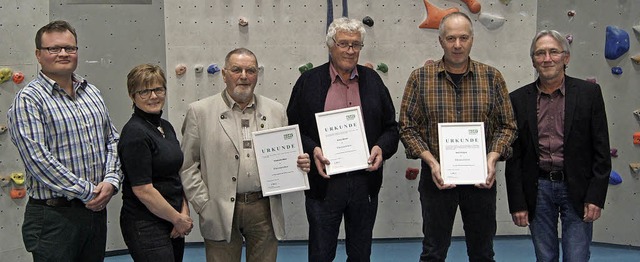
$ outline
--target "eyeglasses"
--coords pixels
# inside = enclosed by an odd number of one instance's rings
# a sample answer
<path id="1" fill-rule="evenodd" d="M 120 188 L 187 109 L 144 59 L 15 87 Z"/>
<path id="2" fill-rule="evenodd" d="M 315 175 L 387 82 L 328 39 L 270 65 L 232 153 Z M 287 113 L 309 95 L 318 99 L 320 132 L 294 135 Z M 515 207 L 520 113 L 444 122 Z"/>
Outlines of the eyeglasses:
<path id="1" fill-rule="evenodd" d="M 346 41 L 342 41 L 338 42 L 335 38 L 332 38 L 336 46 L 342 49 L 348 50 L 350 47 L 357 51 L 361 50 L 364 46 L 364 44 L 360 42 L 354 42 L 350 43 Z"/>
<path id="2" fill-rule="evenodd" d="M 46 50 L 51 54 L 57 54 L 61 52 L 64 49 L 67 54 L 73 54 L 77 53 L 78 49 L 78 47 L 76 46 L 67 46 L 63 47 L 56 46 L 52 47 L 44 47 L 38 48 L 42 50 Z"/>
<path id="3" fill-rule="evenodd" d="M 547 50 L 538 50 L 533 53 L 533 56 L 537 59 L 544 59 L 547 55 L 547 54 L 552 58 L 558 58 L 564 54 L 566 52 L 563 50 L 554 49 L 551 49 Z"/>
<path id="4" fill-rule="evenodd" d="M 152 92 L 157 96 L 160 97 L 164 97 L 166 92 L 166 88 L 164 87 L 155 87 L 157 88 L 150 89 L 146 89 L 134 92 L 137 94 L 143 99 L 148 99 L 150 96 Z"/>
<path id="5" fill-rule="evenodd" d="M 258 72 L 258 68 L 255 67 L 243 68 L 235 66 L 234 66 L 230 68 L 224 68 L 233 74 L 236 75 L 240 75 L 244 71 L 247 75 L 252 76 L 256 75 Z"/>

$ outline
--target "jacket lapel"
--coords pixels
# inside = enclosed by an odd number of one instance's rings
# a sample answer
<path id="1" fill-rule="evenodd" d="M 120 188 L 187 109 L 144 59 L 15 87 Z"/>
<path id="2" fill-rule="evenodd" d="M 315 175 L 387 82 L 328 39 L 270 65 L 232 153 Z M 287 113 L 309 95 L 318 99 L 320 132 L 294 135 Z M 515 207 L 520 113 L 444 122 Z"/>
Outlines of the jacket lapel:
<path id="1" fill-rule="evenodd" d="M 218 116 L 219 122 L 223 129 L 225 133 L 229 138 L 232 142 L 238 153 L 241 148 L 239 144 L 239 135 L 238 128 L 234 126 L 236 125 L 231 109 L 231 102 L 229 102 L 225 93 L 224 89 L 220 94 L 221 94 L 226 106 L 224 111 Z"/>
<path id="2" fill-rule="evenodd" d="M 527 91 L 526 104 L 526 108 L 527 112 L 526 116 L 529 124 L 530 133 L 532 137 L 533 148 L 537 151 L 536 155 L 539 155 L 538 136 L 537 104 L 538 92 L 535 82 L 530 85 Z"/>

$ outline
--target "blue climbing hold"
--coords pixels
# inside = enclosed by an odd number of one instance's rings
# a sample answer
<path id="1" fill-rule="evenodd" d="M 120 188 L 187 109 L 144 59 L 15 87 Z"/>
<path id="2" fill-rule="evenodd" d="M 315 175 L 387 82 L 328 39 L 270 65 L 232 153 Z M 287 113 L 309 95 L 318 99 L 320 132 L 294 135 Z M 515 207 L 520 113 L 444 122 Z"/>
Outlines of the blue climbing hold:
<path id="1" fill-rule="evenodd" d="M 610 174 L 609 183 L 609 184 L 613 185 L 617 185 L 623 182 L 621 177 L 616 171 L 612 170 Z"/>
<path id="2" fill-rule="evenodd" d="M 611 70 L 612 74 L 619 75 L 620 75 L 624 72 L 623 71 L 621 67 L 612 67 Z"/>
<path id="3" fill-rule="evenodd" d="M 630 46 L 629 41 L 629 34 L 625 31 L 615 26 L 607 26 L 606 31 L 605 53 L 605 57 L 608 59 L 613 60 L 618 58 L 628 51 Z"/>
<path id="4" fill-rule="evenodd" d="M 211 74 L 215 74 L 215 73 L 220 71 L 220 69 L 217 64 L 213 64 L 209 65 L 207 69 L 207 73 Z"/>

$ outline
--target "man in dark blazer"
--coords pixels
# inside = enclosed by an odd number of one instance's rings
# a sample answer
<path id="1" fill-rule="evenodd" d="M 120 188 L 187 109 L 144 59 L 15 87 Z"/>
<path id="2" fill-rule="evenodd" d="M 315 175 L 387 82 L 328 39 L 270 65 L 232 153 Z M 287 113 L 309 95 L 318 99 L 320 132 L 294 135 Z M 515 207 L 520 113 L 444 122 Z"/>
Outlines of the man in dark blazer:
<path id="1" fill-rule="evenodd" d="M 326 42 L 330 55 L 330 62 L 303 73 L 294 85 L 287 110 L 289 124 L 299 124 L 304 152 L 314 156 L 309 174 L 310 190 L 306 190 L 306 208 L 309 225 L 309 261 L 333 261 L 335 256 L 340 225 L 344 215 L 346 236 L 346 250 L 350 261 L 369 261 L 371 250 L 372 231 L 377 211 L 377 198 L 382 182 L 383 168 L 383 160 L 390 158 L 397 150 L 399 138 L 394 106 L 389 93 L 381 78 L 374 70 L 357 64 L 359 53 L 363 46 L 365 30 L 361 22 L 354 19 L 340 18 L 333 21 L 328 30 Z M 315 117 L 315 113 L 360 105 L 367 142 L 370 150 L 369 167 L 365 169 L 328 176 L 325 171 L 325 166 L 330 164 L 323 154 Z"/>
<path id="2" fill-rule="evenodd" d="M 538 261 L 559 261 L 559 247 L 557 230 L 558 216 L 562 224 L 562 245 L 564 261 L 588 261 L 590 256 L 589 247 L 592 237 L 593 222 L 599 218 L 605 201 L 611 167 L 607 119 L 600 85 L 570 77 L 565 75 L 565 69 L 570 59 L 569 44 L 561 34 L 554 30 L 543 30 L 536 35 L 531 44 L 531 58 L 539 77 L 536 81 L 518 89 L 510 94 L 518 125 L 518 137 L 513 144 L 514 153 L 512 158 L 507 161 L 505 174 L 507 183 L 508 201 L 514 223 L 522 228 L 529 225 Z"/>

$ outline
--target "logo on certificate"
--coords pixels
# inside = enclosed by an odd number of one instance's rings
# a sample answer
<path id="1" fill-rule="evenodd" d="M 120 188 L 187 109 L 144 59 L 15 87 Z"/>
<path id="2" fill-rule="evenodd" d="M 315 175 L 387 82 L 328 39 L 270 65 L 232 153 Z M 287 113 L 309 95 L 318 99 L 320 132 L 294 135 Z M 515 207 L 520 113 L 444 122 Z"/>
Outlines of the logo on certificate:
<path id="1" fill-rule="evenodd" d="M 294 134 L 292 133 L 288 133 L 283 135 L 284 140 L 289 140 L 293 138 L 294 136 Z"/>
<path id="2" fill-rule="evenodd" d="M 479 131 L 478 129 L 469 129 L 468 132 L 469 130 L 469 135 L 476 135 L 480 132 Z"/>
<path id="3" fill-rule="evenodd" d="M 346 115 L 346 120 L 354 120 L 356 119 L 356 115 L 354 114 L 348 114 L 350 115 Z"/>

